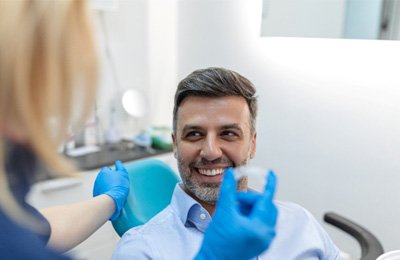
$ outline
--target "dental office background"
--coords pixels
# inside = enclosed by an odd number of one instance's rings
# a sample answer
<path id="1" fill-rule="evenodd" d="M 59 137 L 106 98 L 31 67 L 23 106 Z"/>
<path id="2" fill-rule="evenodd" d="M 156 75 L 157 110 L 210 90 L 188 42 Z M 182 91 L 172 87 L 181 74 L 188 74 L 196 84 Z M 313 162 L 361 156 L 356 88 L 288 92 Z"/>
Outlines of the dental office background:
<path id="1" fill-rule="evenodd" d="M 301 16 L 296 10 L 301 6 L 296 6 L 288 13 L 283 13 L 277 1 L 247 0 L 130 0 L 105 1 L 105 7 L 95 11 L 99 49 L 103 57 L 101 87 L 97 103 L 96 113 L 105 132 L 111 127 L 117 127 L 122 137 L 149 126 L 171 126 L 174 90 L 180 80 L 195 69 L 213 66 L 220 66 L 236 70 L 251 80 L 257 88 L 259 97 L 258 142 L 255 163 L 266 168 L 273 168 L 279 176 L 278 199 L 296 202 L 308 209 L 326 229 L 340 249 L 356 259 L 360 254 L 357 242 L 342 232 L 322 222 L 324 212 L 334 211 L 364 226 L 377 236 L 387 251 L 399 249 L 400 228 L 398 223 L 400 216 L 400 41 L 372 40 L 379 37 L 377 23 L 380 13 L 374 12 L 362 23 L 370 25 L 363 35 L 357 35 L 362 29 L 353 26 L 353 31 L 345 26 L 346 7 L 351 0 L 329 0 L 311 1 L 325 7 L 321 12 Z M 123 112 L 120 102 L 123 92 L 133 88 L 141 94 L 146 113 L 133 119 Z M 292 26 L 283 24 L 278 30 L 268 26 L 277 18 L 302 23 L 305 37 L 290 38 L 269 37 L 265 35 L 281 36 L 292 33 Z M 308 29 L 312 25 L 323 36 L 313 35 Z M 382 5 L 382 0 L 370 0 L 370 5 Z M 365 40 L 341 39 L 352 35 Z M 394 29 L 391 34 L 395 39 L 400 33 Z M 318 20 L 322 17 L 329 18 L 331 22 Z M 251 182 L 256 189 L 262 188 Z"/>

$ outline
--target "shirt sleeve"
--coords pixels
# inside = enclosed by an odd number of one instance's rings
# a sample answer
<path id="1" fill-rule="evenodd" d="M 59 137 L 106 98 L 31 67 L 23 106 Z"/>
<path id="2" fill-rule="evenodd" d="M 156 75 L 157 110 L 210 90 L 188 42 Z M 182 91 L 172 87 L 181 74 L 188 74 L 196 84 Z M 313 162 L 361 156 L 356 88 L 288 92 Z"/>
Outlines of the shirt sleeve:
<path id="1" fill-rule="evenodd" d="M 340 251 L 334 243 L 328 234 L 315 218 L 314 218 L 312 214 L 305 209 L 303 209 L 308 216 L 311 222 L 313 223 L 314 227 L 317 231 L 323 243 L 324 247 L 324 251 L 323 260 L 340 260 Z"/>

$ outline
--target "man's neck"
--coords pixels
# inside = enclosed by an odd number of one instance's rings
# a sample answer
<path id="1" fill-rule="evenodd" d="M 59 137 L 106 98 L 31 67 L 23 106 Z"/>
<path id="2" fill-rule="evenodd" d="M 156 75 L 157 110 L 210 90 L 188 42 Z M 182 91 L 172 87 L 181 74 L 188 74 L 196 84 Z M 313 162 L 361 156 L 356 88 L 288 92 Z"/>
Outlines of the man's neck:
<path id="1" fill-rule="evenodd" d="M 184 184 L 181 184 L 181 187 L 184 191 L 187 194 L 199 203 L 203 208 L 207 210 L 211 217 L 212 216 L 213 216 L 215 209 L 215 204 L 213 205 L 205 202 L 196 197 L 189 189 L 188 190 Z"/>
<path id="2" fill-rule="evenodd" d="M 188 189 L 186 187 L 184 184 L 181 184 L 182 189 L 191 197 L 199 203 L 203 208 L 207 210 L 211 217 L 213 216 L 216 206 L 216 202 L 215 204 L 211 204 L 201 200 L 198 198 Z M 246 191 L 248 188 L 248 180 L 246 176 L 238 185 L 237 189 L 242 191 Z"/>
<path id="3" fill-rule="evenodd" d="M 210 215 L 212 217 L 214 213 L 216 205 L 214 204 L 215 205 L 210 204 L 200 201 L 198 201 L 204 209 L 206 209 Z"/>

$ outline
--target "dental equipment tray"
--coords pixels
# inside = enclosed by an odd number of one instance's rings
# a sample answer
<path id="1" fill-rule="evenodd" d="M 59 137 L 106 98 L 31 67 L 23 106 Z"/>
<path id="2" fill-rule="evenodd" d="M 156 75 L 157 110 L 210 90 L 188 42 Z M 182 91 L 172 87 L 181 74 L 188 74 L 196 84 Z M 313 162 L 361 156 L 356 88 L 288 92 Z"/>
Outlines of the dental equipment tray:
<path id="1" fill-rule="evenodd" d="M 99 150 L 92 153 L 87 154 L 79 156 L 68 156 L 68 154 L 65 154 L 67 158 L 73 161 L 78 168 L 82 170 L 90 170 L 100 168 L 104 166 L 113 165 L 116 160 L 119 160 L 123 162 L 131 161 L 172 152 L 172 150 L 163 150 L 151 148 L 147 148 L 133 145 L 132 143 L 122 142 L 117 144 L 107 144 L 99 146 Z"/>

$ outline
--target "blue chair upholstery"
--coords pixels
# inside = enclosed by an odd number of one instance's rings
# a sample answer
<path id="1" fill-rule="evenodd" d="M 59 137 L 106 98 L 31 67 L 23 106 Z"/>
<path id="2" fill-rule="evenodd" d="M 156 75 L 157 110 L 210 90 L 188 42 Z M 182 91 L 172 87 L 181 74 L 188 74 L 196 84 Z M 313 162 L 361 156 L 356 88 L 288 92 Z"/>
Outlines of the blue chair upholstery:
<path id="1" fill-rule="evenodd" d="M 135 226 L 142 225 L 166 207 L 170 202 L 175 185 L 180 181 L 178 176 L 168 165 L 161 161 L 156 159 L 147 159 L 143 160 L 126 163 L 125 166 L 128 172 L 130 180 L 130 191 L 126 202 L 119 217 L 111 223 L 120 237 L 129 229 Z"/>

